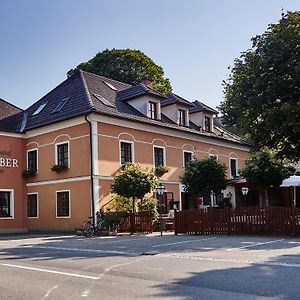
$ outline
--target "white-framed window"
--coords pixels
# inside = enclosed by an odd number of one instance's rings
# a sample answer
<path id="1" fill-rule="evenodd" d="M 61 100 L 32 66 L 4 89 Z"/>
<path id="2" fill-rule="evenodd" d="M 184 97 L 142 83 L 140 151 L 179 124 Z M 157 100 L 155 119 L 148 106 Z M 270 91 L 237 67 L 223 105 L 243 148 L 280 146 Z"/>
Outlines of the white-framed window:
<path id="1" fill-rule="evenodd" d="M 218 162 L 218 155 L 213 153 L 210 153 L 209 156 L 211 158 L 213 158 L 217 160 Z"/>
<path id="2" fill-rule="evenodd" d="M 195 154 L 191 151 L 188 151 L 184 150 L 183 153 L 183 167 L 185 167 L 193 158 L 193 154 Z"/>
<path id="3" fill-rule="evenodd" d="M 159 146 L 153 146 L 153 161 L 154 167 L 165 166 L 166 166 L 166 154 L 165 147 Z"/>
<path id="4" fill-rule="evenodd" d="M 134 143 L 131 141 L 119 140 L 120 165 L 124 165 L 126 163 L 134 162 Z"/>
<path id="5" fill-rule="evenodd" d="M 39 206 L 38 193 L 28 193 L 27 196 L 27 217 L 30 218 L 39 218 Z"/>
<path id="6" fill-rule="evenodd" d="M 230 175 L 233 179 L 234 178 L 238 176 L 238 160 L 239 159 L 230 157 L 229 162 L 229 169 Z"/>
<path id="7" fill-rule="evenodd" d="M 187 124 L 187 111 L 182 109 L 178 109 L 178 124 L 181 126 L 186 126 Z"/>
<path id="8" fill-rule="evenodd" d="M 56 191 L 56 218 L 70 218 L 71 216 L 71 205 L 70 190 L 62 190 L 60 191 Z"/>
<path id="9" fill-rule="evenodd" d="M 38 171 L 38 149 L 36 148 L 28 150 L 27 151 L 27 170 L 29 170 L 35 173 L 39 172 Z"/>
<path id="10" fill-rule="evenodd" d="M 158 103 L 151 101 L 149 101 L 148 106 L 149 110 L 148 108 L 148 114 L 149 118 L 154 119 L 158 119 Z"/>
<path id="11" fill-rule="evenodd" d="M 70 145 L 69 141 L 65 141 L 65 142 L 56 143 L 55 146 L 55 165 L 62 166 L 67 167 L 65 168 L 70 168 Z"/>
<path id="12" fill-rule="evenodd" d="M 12 189 L 0 189 L 0 219 L 14 219 L 14 190 Z"/>

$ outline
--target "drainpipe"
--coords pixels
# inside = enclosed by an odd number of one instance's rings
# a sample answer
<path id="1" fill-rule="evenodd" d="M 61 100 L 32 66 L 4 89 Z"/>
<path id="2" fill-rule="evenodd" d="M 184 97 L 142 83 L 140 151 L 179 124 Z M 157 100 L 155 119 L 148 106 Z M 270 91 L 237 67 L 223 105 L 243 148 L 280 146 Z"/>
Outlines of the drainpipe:
<path id="1" fill-rule="evenodd" d="M 93 147 L 92 130 L 92 126 L 91 122 L 87 119 L 88 114 L 85 114 L 85 119 L 86 121 L 89 125 L 89 129 L 90 133 L 89 137 L 90 141 L 90 171 L 91 189 L 91 200 L 92 214 L 93 226 L 95 229 L 96 221 L 96 217 L 95 219 L 96 214 L 95 210 L 95 206 L 94 187 L 94 172 L 93 153 Z"/>

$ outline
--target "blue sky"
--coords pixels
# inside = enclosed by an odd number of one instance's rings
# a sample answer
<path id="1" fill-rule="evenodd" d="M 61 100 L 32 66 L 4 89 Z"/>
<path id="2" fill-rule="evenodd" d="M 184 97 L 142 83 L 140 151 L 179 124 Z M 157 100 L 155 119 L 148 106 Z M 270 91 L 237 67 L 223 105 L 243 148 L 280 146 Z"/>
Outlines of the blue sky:
<path id="1" fill-rule="evenodd" d="M 36 101 L 65 79 L 68 70 L 93 57 L 96 53 L 108 48 L 128 48 L 141 50 L 164 68 L 166 77 L 171 80 L 173 91 L 191 101 L 198 99 L 213 107 L 217 106 L 223 98 L 222 82 L 228 74 L 228 67 L 240 53 L 251 46 L 251 37 L 264 32 L 268 24 L 279 21 L 282 6 L 287 10 L 300 10 L 300 0 L 189 0 L 117 0 L 104 1 L 98 0 L 0 0 L 0 97 L 24 109 Z"/>

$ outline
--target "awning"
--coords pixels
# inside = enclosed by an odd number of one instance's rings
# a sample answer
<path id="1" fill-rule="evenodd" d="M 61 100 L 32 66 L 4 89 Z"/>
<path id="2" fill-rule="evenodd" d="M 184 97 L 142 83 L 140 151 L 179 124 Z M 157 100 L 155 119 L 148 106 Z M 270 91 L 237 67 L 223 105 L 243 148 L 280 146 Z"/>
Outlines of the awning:
<path id="1" fill-rule="evenodd" d="M 284 180 L 280 186 L 281 187 L 294 187 L 294 196 L 293 203 L 295 207 L 296 205 L 296 187 L 300 186 L 300 176 L 294 175 Z"/>

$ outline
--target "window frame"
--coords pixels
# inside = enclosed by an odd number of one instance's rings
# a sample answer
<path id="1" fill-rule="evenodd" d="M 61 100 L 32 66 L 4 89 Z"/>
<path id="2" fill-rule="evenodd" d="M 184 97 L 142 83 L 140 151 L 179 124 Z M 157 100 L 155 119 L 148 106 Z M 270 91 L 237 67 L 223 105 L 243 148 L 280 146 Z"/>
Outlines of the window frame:
<path id="1" fill-rule="evenodd" d="M 181 126 L 186 126 L 187 124 L 187 111 L 183 109 L 178 109 L 178 124 Z M 182 120 L 183 122 L 180 121 Z M 181 118 L 182 117 L 184 118 Z"/>
<path id="2" fill-rule="evenodd" d="M 39 196 L 38 192 L 34 192 L 30 193 L 27 193 L 27 218 L 30 219 L 38 219 L 39 217 Z M 30 196 L 31 195 L 35 195 L 37 196 L 36 201 L 37 199 L 37 208 L 36 206 L 37 215 L 36 217 L 28 216 L 28 196 Z"/>
<path id="3" fill-rule="evenodd" d="M 229 172 L 230 178 L 234 178 L 238 176 L 238 158 L 233 157 L 229 157 Z M 236 162 L 236 168 L 235 172 L 236 170 L 236 175 L 234 176 L 232 175 L 231 160 L 235 160 Z"/>
<path id="4" fill-rule="evenodd" d="M 0 220 L 10 220 L 14 219 L 14 189 L 0 189 L 0 192 L 9 192 L 10 194 L 10 215 L 12 216 L 4 217 L 0 217 Z"/>
<path id="5" fill-rule="evenodd" d="M 148 115 L 150 119 L 157 120 L 158 118 L 158 103 L 157 103 L 153 101 L 148 101 Z M 154 111 L 151 110 L 153 104 L 154 108 Z M 152 113 L 154 114 L 154 118 L 152 117 Z"/>
<path id="6" fill-rule="evenodd" d="M 167 165 L 166 162 L 166 147 L 161 146 L 153 145 L 153 164 L 154 168 L 161 166 L 165 166 Z M 163 165 L 160 165 L 156 166 L 155 161 L 155 148 L 158 148 L 163 150 Z"/>
<path id="7" fill-rule="evenodd" d="M 56 218 L 59 219 L 70 219 L 71 217 L 71 194 L 70 190 L 60 190 L 56 191 Z M 69 215 L 67 216 L 58 216 L 58 193 L 62 193 L 64 192 L 68 192 L 69 194 L 69 202 L 68 200 L 69 206 Z"/>
<path id="8" fill-rule="evenodd" d="M 70 168 L 71 164 L 71 155 L 70 146 L 70 142 L 69 140 L 67 141 L 56 143 L 55 144 L 55 165 L 59 165 L 58 162 L 58 148 L 60 145 L 67 144 L 68 146 L 68 165 L 65 167 Z"/>
<path id="9" fill-rule="evenodd" d="M 191 155 L 191 162 L 193 160 L 194 152 L 193 151 L 183 150 L 183 167 L 186 167 L 187 164 L 185 162 L 185 153 L 190 153 Z"/>
<path id="10" fill-rule="evenodd" d="M 211 119 L 212 118 L 208 116 L 204 116 L 204 131 L 207 132 L 212 132 Z M 208 127 L 205 125 L 207 125 L 206 121 L 208 120 L 209 121 L 208 123 Z"/>
<path id="11" fill-rule="evenodd" d="M 133 164 L 135 162 L 134 143 L 133 141 L 123 140 L 119 140 L 119 160 L 120 166 L 122 166 L 126 163 L 128 162 L 122 163 L 122 151 L 121 144 L 124 143 L 131 144 L 131 159 Z"/>
<path id="12" fill-rule="evenodd" d="M 35 148 L 27 150 L 26 159 L 27 159 L 26 168 L 28 171 L 29 169 L 29 156 L 28 158 L 29 152 L 37 151 L 36 152 L 36 172 L 37 174 L 39 169 L 38 166 L 38 148 Z"/>

